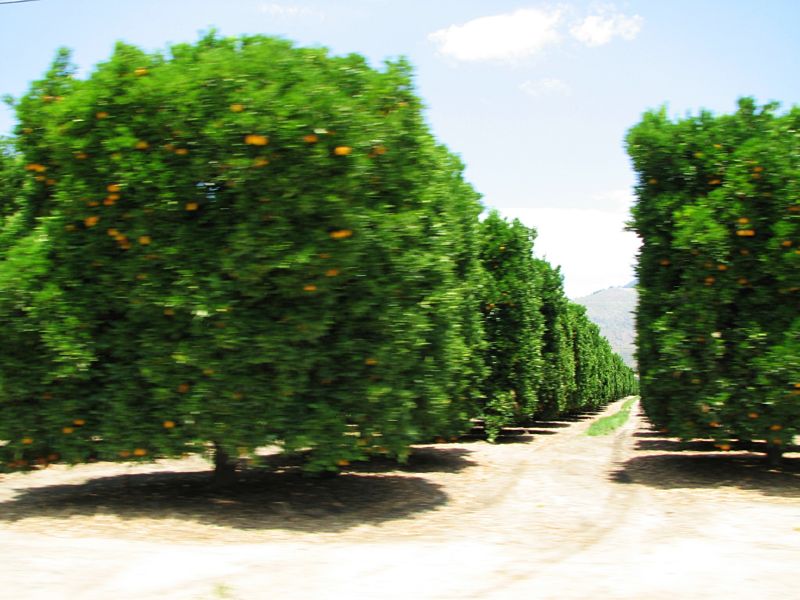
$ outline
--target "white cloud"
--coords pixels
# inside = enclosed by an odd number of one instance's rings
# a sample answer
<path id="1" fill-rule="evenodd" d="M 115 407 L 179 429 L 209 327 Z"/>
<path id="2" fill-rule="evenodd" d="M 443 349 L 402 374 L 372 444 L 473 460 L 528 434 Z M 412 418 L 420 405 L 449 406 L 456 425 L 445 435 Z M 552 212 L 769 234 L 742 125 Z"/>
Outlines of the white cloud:
<path id="1" fill-rule="evenodd" d="M 311 8 L 287 4 L 275 3 L 263 3 L 258 6 L 259 11 L 274 17 L 287 17 L 291 18 L 298 17 L 322 17 L 323 13 Z"/>
<path id="2" fill-rule="evenodd" d="M 641 30 L 643 19 L 640 15 L 627 16 L 613 11 L 613 9 L 608 9 L 596 14 L 587 16 L 584 20 L 570 28 L 571 35 L 580 42 L 591 47 L 607 44 L 616 36 L 626 40 L 633 40 Z"/>
<path id="3" fill-rule="evenodd" d="M 562 80 L 551 78 L 545 78 L 535 81 L 529 80 L 524 82 L 520 85 L 520 89 L 529 95 L 536 97 L 548 95 L 556 95 L 567 96 L 571 94 L 571 89 L 569 85 Z"/>
<path id="4" fill-rule="evenodd" d="M 598 202 L 610 203 L 612 209 L 542 208 L 524 208 L 506 216 L 519 218 L 522 222 L 537 229 L 538 234 L 534 247 L 537 256 L 546 258 L 553 266 L 560 265 L 564 278 L 566 295 L 571 298 L 578 298 L 609 287 L 625 285 L 635 277 L 633 267 L 639 244 L 638 236 L 624 230 L 633 196 L 624 190 L 598 194 Z"/>
<path id="5" fill-rule="evenodd" d="M 547 46 L 557 43 L 561 37 L 557 30 L 562 13 L 558 10 L 530 9 L 521 9 L 514 12 L 478 18 L 460 25 L 454 25 L 431 33 L 428 38 L 438 45 L 441 54 L 463 61 L 512 61 L 529 57 L 541 52 Z"/>

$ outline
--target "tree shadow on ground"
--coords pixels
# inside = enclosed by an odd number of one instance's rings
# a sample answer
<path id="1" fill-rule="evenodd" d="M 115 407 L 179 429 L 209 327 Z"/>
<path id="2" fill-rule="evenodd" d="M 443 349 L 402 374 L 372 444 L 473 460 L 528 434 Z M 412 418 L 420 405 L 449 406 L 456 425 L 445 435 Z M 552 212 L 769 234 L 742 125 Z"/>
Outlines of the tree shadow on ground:
<path id="1" fill-rule="evenodd" d="M 800 499 L 800 446 L 788 446 L 780 468 L 772 467 L 760 452 L 760 444 L 753 442 L 748 450 L 735 450 L 724 452 L 719 450 L 711 440 L 682 441 L 649 431 L 636 432 L 635 455 L 621 464 L 618 469 L 610 474 L 610 480 L 624 484 L 635 483 L 663 489 L 733 488 L 759 492 L 766 495 Z"/>
<path id="2" fill-rule="evenodd" d="M 549 429 L 538 429 L 527 426 L 521 426 L 517 427 L 504 427 L 493 442 L 497 444 L 528 443 L 535 440 L 536 436 L 547 435 L 558 433 Z M 485 429 L 481 426 L 475 426 L 468 432 L 458 437 L 459 443 L 466 443 L 483 441 L 487 441 L 487 435 Z M 565 427 L 569 425 L 562 425 Z"/>
<path id="3" fill-rule="evenodd" d="M 468 450 L 420 448 L 415 450 L 407 466 L 399 466 L 392 461 L 356 464 L 334 478 L 314 478 L 303 475 L 295 457 L 288 456 L 282 465 L 277 459 L 268 467 L 248 468 L 241 471 L 236 483 L 224 488 L 210 486 L 210 469 L 190 472 L 163 471 L 98 477 L 78 484 L 61 484 L 17 489 L 14 498 L 0 503 L 0 522 L 15 522 L 31 517 L 59 520 L 100 515 L 111 515 L 124 519 L 173 519 L 193 521 L 206 525 L 244 530 L 283 529 L 312 532 L 340 532 L 361 524 L 378 524 L 433 510 L 447 503 L 448 497 L 439 485 L 410 473 L 433 472 L 456 472 L 475 464 L 465 458 Z"/>

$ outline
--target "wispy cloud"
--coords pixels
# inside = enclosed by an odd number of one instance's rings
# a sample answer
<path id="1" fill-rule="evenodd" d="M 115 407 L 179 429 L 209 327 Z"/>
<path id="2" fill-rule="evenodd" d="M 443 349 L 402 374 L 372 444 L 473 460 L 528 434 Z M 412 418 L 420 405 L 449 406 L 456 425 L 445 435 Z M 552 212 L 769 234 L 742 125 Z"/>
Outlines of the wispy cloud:
<path id="1" fill-rule="evenodd" d="M 623 14 L 612 4 L 606 4 L 582 17 L 577 17 L 576 8 L 563 4 L 556 8 L 526 8 L 507 13 L 477 18 L 462 24 L 455 24 L 429 34 L 428 39 L 437 45 L 440 54 L 459 61 L 472 62 L 482 61 L 511 63 L 540 54 L 547 48 L 556 46 L 569 36 L 588 47 L 597 47 L 608 43 L 616 38 L 633 40 L 641 31 L 644 19 L 640 16 Z M 537 95 L 543 90 L 534 90 Z"/>
<path id="2" fill-rule="evenodd" d="M 261 3 L 258 8 L 259 12 L 275 17 L 291 18 L 306 17 L 313 17 L 320 18 L 324 17 L 324 13 L 313 8 L 282 3 Z"/>
<path id="3" fill-rule="evenodd" d="M 619 37 L 625 40 L 632 40 L 638 35 L 642 28 L 643 18 L 638 15 L 628 16 L 618 12 L 612 8 L 607 8 L 598 13 L 587 16 L 580 22 L 570 28 L 570 33 L 576 40 L 590 47 L 594 47 L 610 43 L 614 37 Z"/>
<path id="4" fill-rule="evenodd" d="M 564 96 L 568 96 L 572 93 L 570 86 L 562 80 L 551 78 L 544 78 L 539 80 L 527 80 L 520 85 L 520 89 L 527 94 L 534 97 L 553 95 Z"/>
<path id="5" fill-rule="evenodd" d="M 539 53 L 548 46 L 557 43 L 561 37 L 557 30 L 561 17 L 561 10 L 521 9 L 515 12 L 478 18 L 459 25 L 454 25 L 431 33 L 428 38 L 437 44 L 442 54 L 461 61 L 495 61 L 508 62 L 529 57 Z"/>

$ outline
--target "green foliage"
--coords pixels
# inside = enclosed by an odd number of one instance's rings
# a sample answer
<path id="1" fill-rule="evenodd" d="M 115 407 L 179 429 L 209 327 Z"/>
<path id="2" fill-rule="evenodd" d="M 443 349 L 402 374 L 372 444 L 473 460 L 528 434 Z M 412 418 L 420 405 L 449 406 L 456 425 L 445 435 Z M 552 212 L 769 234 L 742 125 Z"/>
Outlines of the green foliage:
<path id="1" fill-rule="evenodd" d="M 537 386 L 542 377 L 542 362 L 541 351 L 543 327 L 539 295 L 540 279 L 533 256 L 533 244 L 536 233 L 517 220 L 510 223 L 493 210 L 481 223 L 481 260 L 487 275 L 484 296 L 483 315 L 487 340 L 486 361 L 489 373 L 484 382 L 484 394 L 487 399 L 483 412 L 489 438 L 494 439 L 503 425 L 531 417 L 537 410 Z"/>
<path id="2" fill-rule="evenodd" d="M 0 314 L 7 336 L 0 357 L 0 439 L 9 440 L 0 457 L 14 466 L 59 458 L 71 462 L 174 455 L 203 450 L 213 441 L 232 455 L 277 442 L 287 450 L 310 449 L 309 470 L 329 470 L 375 451 L 403 457 L 409 443 L 424 437 L 459 432 L 471 411 L 483 372 L 478 249 L 478 195 L 463 180 L 461 162 L 434 141 L 423 121 L 408 66 L 403 60 L 373 71 L 360 56 L 330 57 L 324 49 L 299 49 L 284 41 L 259 36 L 225 40 L 211 35 L 194 44 L 175 45 L 168 55 L 148 54 L 124 43 L 84 81 L 74 79 L 67 52 L 60 52 L 51 70 L 18 102 L 17 153 L 2 153 L 3 261 L 0 270 Z"/>
<path id="3" fill-rule="evenodd" d="M 503 426 L 523 422 L 534 416 L 552 417 L 596 407 L 636 391 L 635 375 L 612 350 L 597 326 L 589 321 L 584 308 L 569 301 L 564 294 L 561 273 L 544 260 L 534 258 L 532 253 L 535 232 L 516 221 L 509 223 L 492 211 L 482 223 L 482 261 L 486 274 L 484 318 L 487 341 L 486 361 L 489 371 L 484 388 L 485 398 L 482 414 L 489 439 L 494 439 Z"/>
<path id="4" fill-rule="evenodd" d="M 375 71 L 360 56 L 330 57 L 324 49 L 295 48 L 289 42 L 258 36 L 224 40 L 212 34 L 193 44 L 176 45 L 166 54 L 148 54 L 124 43 L 85 80 L 76 79 L 66 51 L 60 51 L 51 69 L 16 104 L 18 123 L 13 147 L 3 146 L 0 153 L 0 315 L 5 337 L 0 359 L 0 461 L 9 468 L 60 461 L 147 459 L 217 449 L 219 461 L 269 443 L 306 453 L 308 471 L 329 471 L 377 452 L 404 459 L 412 442 L 462 433 L 471 417 L 482 412 L 492 436 L 504 425 L 538 414 L 578 410 L 627 394 L 634 377 L 580 310 L 564 298 L 559 271 L 532 257 L 534 231 L 491 215 L 481 224 L 479 196 L 462 178 L 463 164 L 430 135 L 414 92 L 410 67 L 402 60 Z"/>
<path id="5" fill-rule="evenodd" d="M 800 108 L 778 116 L 774 103 L 758 108 L 752 99 L 741 99 L 736 113 L 717 117 L 707 112 L 677 121 L 669 120 L 664 110 L 649 113 L 628 133 L 627 146 L 639 177 L 638 196 L 631 226 L 643 240 L 638 267 L 640 299 L 637 314 L 639 368 L 642 375 L 642 402 L 650 420 L 682 438 L 713 437 L 723 448 L 732 440 L 764 440 L 778 449 L 800 432 L 800 366 L 800 331 L 797 318 L 800 294 Z"/>

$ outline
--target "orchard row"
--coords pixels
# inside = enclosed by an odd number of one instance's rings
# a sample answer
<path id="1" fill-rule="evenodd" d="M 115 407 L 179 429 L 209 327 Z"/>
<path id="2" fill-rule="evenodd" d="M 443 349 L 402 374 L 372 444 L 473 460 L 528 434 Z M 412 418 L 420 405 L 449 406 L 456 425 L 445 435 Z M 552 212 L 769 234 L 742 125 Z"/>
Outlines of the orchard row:
<path id="1" fill-rule="evenodd" d="M 4 342 L 0 354 L 0 458 L 5 466 L 173 456 L 217 446 L 218 456 L 236 456 L 267 444 L 279 444 L 287 451 L 308 450 L 307 470 L 333 470 L 377 452 L 404 459 L 410 443 L 462 434 L 472 417 L 485 416 L 492 436 L 500 426 L 541 413 L 551 415 L 596 405 L 634 391 L 635 379 L 579 308 L 565 300 L 558 271 L 531 256 L 533 231 L 491 215 L 481 224 L 479 196 L 462 178 L 462 163 L 433 138 L 423 120 L 408 65 L 399 60 L 375 71 L 359 56 L 332 58 L 322 49 L 299 49 L 284 41 L 261 37 L 222 39 L 211 34 L 193 45 L 175 45 L 168 55 L 149 54 L 123 44 L 85 80 L 75 79 L 66 51 L 17 104 L 15 147 L 1 155 L 0 306 Z"/>
<path id="2" fill-rule="evenodd" d="M 712 437 L 723 451 L 736 442 L 766 442 L 767 452 L 775 459 L 800 431 L 800 107 L 778 116 L 775 105 L 757 107 L 751 99 L 742 99 L 736 114 L 716 116 L 706 113 L 676 121 L 669 120 L 664 110 L 651 112 L 628 135 L 628 148 L 639 176 L 638 202 L 634 209 L 632 227 L 643 240 L 639 261 L 638 353 L 643 405 L 651 421 L 682 438 Z"/>

